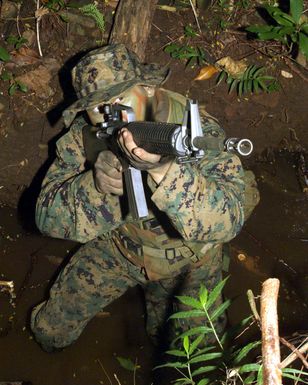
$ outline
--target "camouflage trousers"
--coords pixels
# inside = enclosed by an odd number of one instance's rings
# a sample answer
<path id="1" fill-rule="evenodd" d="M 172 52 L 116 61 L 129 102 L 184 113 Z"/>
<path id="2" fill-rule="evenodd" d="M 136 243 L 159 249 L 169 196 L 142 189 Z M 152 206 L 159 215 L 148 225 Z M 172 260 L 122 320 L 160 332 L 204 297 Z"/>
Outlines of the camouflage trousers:
<path id="1" fill-rule="evenodd" d="M 82 246 L 60 273 L 50 291 L 49 299 L 38 305 L 33 310 L 31 316 L 31 328 L 37 341 L 47 351 L 56 348 L 61 348 L 71 345 L 79 336 L 88 323 L 97 313 L 102 311 L 105 307 L 123 294 L 129 288 L 139 284 L 144 288 L 147 312 L 147 333 L 156 342 L 165 326 L 167 318 L 176 311 L 185 310 L 183 305 L 176 302 L 175 295 L 185 295 L 197 297 L 201 284 L 205 285 L 210 291 L 221 279 L 221 264 L 216 260 L 210 265 L 205 265 L 193 270 L 178 275 L 173 278 L 156 281 L 148 281 L 144 270 L 128 261 L 118 250 L 111 240 L 110 241 L 95 239 Z M 180 328 L 181 330 L 193 327 L 200 324 L 200 320 L 189 319 L 183 324 L 173 325 L 173 329 Z M 221 319 L 218 323 L 218 329 L 223 329 L 225 321 Z"/>

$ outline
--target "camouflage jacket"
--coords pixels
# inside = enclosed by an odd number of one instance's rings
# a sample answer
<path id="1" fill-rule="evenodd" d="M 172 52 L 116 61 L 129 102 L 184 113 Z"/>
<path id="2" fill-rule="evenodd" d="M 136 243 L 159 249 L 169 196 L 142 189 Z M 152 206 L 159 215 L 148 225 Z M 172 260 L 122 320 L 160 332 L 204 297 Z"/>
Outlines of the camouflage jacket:
<path id="1" fill-rule="evenodd" d="M 42 232 L 54 237 L 73 240 L 85 243 L 96 238 L 112 239 L 117 247 L 127 259 L 145 269 L 149 279 L 154 280 L 170 277 L 183 271 L 193 264 L 208 263 L 219 258 L 221 245 L 235 237 L 242 227 L 244 220 L 243 202 L 244 194 L 243 170 L 240 160 L 236 155 L 226 152 L 208 153 L 197 163 L 178 164 L 174 161 L 161 183 L 157 186 L 148 174 L 148 194 L 151 205 L 148 217 L 135 222 L 129 215 L 123 218 L 119 197 L 111 194 L 103 194 L 97 191 L 94 183 L 93 170 L 86 167 L 86 156 L 82 132 L 86 124 L 84 118 L 80 117 L 74 120 L 69 131 L 57 141 L 57 156 L 44 179 L 41 192 L 37 203 L 36 216 L 37 225 Z M 180 95 L 166 90 L 161 90 L 168 101 L 169 106 L 166 121 L 181 124 L 186 99 Z M 204 134 L 224 135 L 223 131 L 215 120 L 206 115 L 202 117 Z"/>

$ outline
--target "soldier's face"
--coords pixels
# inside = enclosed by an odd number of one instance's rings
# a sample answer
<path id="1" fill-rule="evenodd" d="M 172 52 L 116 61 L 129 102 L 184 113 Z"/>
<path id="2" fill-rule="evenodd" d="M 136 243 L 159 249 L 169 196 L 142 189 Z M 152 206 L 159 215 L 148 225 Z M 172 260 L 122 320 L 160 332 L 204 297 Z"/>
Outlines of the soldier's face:
<path id="1" fill-rule="evenodd" d="M 153 87 L 134 86 L 129 90 L 124 93 L 114 100 L 113 103 L 118 103 L 132 108 L 135 114 L 135 119 L 138 121 L 142 121 L 146 120 L 147 116 L 149 101 L 152 95 L 155 92 Z M 104 117 L 102 113 L 99 105 L 92 108 L 94 109 L 87 110 L 88 115 L 92 124 L 95 125 L 104 121 Z M 123 120 L 127 120 L 124 112 Z"/>

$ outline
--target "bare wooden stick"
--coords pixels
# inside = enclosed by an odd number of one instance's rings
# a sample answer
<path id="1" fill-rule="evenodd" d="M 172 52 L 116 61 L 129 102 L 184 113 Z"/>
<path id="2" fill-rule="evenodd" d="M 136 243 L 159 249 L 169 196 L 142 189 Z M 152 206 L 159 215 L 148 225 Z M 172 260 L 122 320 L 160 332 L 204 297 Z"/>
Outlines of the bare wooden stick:
<path id="1" fill-rule="evenodd" d="M 295 359 L 300 358 L 305 366 L 308 370 L 308 364 L 306 359 L 303 354 L 305 354 L 308 350 L 308 341 L 302 345 L 303 346 L 297 348 L 284 339 L 280 338 L 286 346 L 288 346 L 293 352 L 281 362 L 280 366 L 282 369 L 286 367 L 292 363 Z"/>
<path id="2" fill-rule="evenodd" d="M 261 327 L 261 321 L 260 316 L 258 313 L 255 301 L 255 297 L 252 291 L 252 290 L 249 289 L 247 292 L 248 301 L 250 306 L 250 308 L 253 314 L 253 316 L 259 327 L 260 329 Z"/>
<path id="3" fill-rule="evenodd" d="M 280 349 L 278 327 L 277 302 L 279 287 L 279 279 L 270 278 L 263 282 L 261 296 L 261 316 L 262 338 L 262 349 L 263 371 L 263 385 L 281 385 L 282 383 L 281 379 L 280 358 Z"/>
<path id="4" fill-rule="evenodd" d="M 39 54 L 42 58 L 43 55 L 40 42 L 40 21 L 41 17 L 38 15 L 37 14 L 36 21 L 36 32 L 37 42 Z M 39 11 L 40 7 L 40 2 L 41 1 L 37 0 L 36 6 L 37 12 Z"/>
<path id="5" fill-rule="evenodd" d="M 189 0 L 190 2 L 191 7 L 196 21 L 198 29 L 199 29 L 200 34 L 202 34 L 202 32 L 198 19 L 198 17 L 195 6 L 192 0 Z"/>

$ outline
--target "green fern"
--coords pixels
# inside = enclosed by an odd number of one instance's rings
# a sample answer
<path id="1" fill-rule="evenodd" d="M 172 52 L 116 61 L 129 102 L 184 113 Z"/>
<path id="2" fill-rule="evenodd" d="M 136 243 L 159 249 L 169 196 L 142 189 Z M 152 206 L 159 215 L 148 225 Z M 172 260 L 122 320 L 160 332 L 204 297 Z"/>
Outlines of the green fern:
<path id="1" fill-rule="evenodd" d="M 270 92 L 279 90 L 279 83 L 275 77 L 264 74 L 265 68 L 263 67 L 259 67 L 255 65 L 250 65 L 246 70 L 240 77 L 234 77 L 225 71 L 221 72 L 217 79 L 217 84 L 220 84 L 224 79 L 229 86 L 229 93 L 236 90 L 238 95 L 241 96 L 245 93 L 257 93 L 261 91 Z"/>
<path id="2" fill-rule="evenodd" d="M 173 43 L 172 43 L 165 47 L 164 52 L 169 53 L 171 57 L 176 59 L 185 60 L 186 62 L 186 66 L 201 65 L 206 62 L 207 62 L 208 59 L 206 54 L 204 50 L 200 47 L 195 47 L 188 45 L 180 45 Z"/>
<path id="3" fill-rule="evenodd" d="M 97 4 L 87 4 L 83 6 L 78 9 L 85 15 L 93 18 L 95 21 L 99 29 L 103 32 L 105 31 L 105 19 L 104 15 L 100 12 L 96 5 Z"/>

